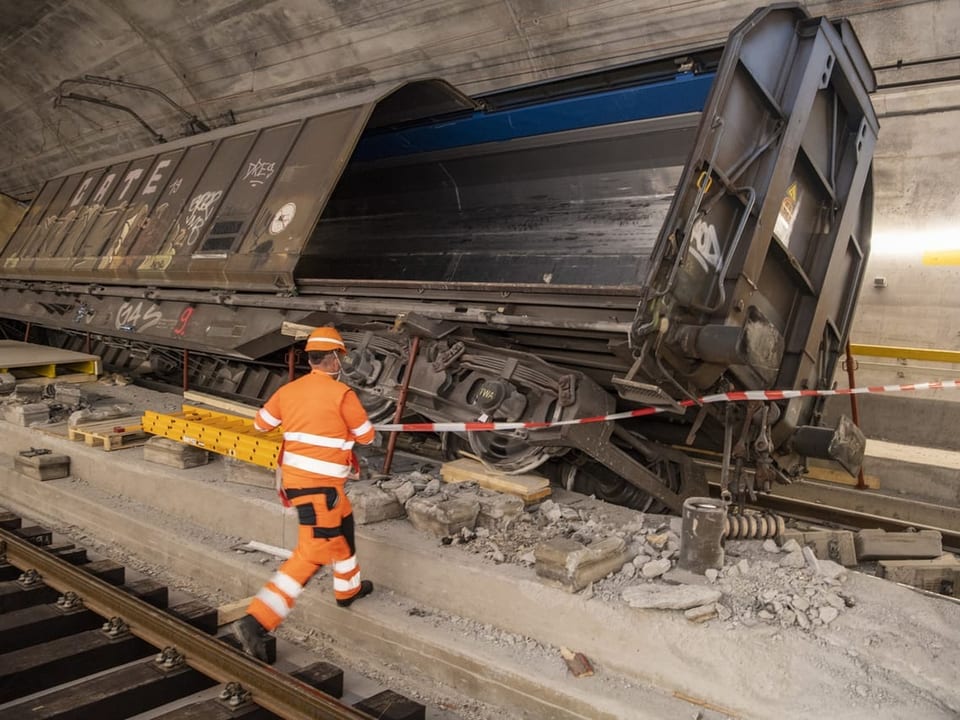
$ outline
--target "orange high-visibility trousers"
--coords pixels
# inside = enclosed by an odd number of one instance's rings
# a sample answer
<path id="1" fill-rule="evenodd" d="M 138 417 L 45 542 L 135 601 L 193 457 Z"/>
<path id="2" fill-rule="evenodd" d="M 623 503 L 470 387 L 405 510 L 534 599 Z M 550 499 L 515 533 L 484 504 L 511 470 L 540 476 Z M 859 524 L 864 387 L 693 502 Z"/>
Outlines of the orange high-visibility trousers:
<path id="1" fill-rule="evenodd" d="M 354 524 L 351 505 L 341 485 L 286 490 L 297 511 L 299 522 L 298 543 L 291 557 L 283 563 L 275 574 L 254 598 L 247 610 L 267 631 L 272 631 L 286 618 L 306 584 L 322 565 L 332 565 L 335 598 L 339 600 L 349 599 L 359 592 L 361 585 L 360 571 L 355 552 Z"/>

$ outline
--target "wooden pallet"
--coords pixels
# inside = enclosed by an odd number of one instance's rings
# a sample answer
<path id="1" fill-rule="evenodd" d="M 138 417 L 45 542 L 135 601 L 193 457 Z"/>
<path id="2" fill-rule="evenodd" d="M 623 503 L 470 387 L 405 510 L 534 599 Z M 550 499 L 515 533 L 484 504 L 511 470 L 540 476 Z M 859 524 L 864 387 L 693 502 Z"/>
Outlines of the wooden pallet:
<path id="1" fill-rule="evenodd" d="M 143 430 L 140 417 L 136 416 L 103 421 L 94 423 L 88 423 L 68 428 L 68 438 L 75 441 L 82 440 L 89 446 L 96 446 L 101 445 L 105 451 L 111 451 L 140 446 L 146 443 L 150 436 Z"/>

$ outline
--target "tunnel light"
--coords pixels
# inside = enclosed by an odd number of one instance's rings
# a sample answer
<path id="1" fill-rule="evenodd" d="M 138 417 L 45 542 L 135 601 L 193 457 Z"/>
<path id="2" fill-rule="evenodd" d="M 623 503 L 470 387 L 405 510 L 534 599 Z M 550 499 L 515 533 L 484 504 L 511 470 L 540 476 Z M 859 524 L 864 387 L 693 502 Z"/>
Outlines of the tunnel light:
<path id="1" fill-rule="evenodd" d="M 871 241 L 871 254 L 875 257 L 921 257 L 923 264 L 938 265 L 960 265 L 960 231 L 957 226 L 945 226 L 920 229 L 885 230 L 874 234 Z"/>

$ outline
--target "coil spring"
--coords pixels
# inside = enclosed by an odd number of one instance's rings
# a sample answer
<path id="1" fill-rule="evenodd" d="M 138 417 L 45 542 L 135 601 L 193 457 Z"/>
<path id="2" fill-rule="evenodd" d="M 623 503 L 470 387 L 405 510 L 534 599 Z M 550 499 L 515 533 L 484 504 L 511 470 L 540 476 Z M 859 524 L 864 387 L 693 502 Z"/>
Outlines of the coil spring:
<path id="1" fill-rule="evenodd" d="M 783 517 L 772 514 L 748 514 L 726 515 L 724 529 L 724 539 L 755 539 L 776 538 L 783 534 L 785 527 Z"/>

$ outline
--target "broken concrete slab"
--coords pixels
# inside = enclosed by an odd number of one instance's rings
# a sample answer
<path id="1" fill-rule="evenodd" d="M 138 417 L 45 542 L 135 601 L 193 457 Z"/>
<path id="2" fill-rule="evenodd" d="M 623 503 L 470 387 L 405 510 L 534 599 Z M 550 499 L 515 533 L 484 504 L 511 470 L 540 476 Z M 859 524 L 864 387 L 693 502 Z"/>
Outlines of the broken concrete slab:
<path id="1" fill-rule="evenodd" d="M 642 609 L 662 609 L 685 610 L 706 605 L 717 602 L 722 597 L 722 593 L 718 590 L 706 587 L 693 585 L 670 585 L 642 584 L 625 588 L 620 596 L 631 607 Z"/>
<path id="2" fill-rule="evenodd" d="M 73 407 L 77 406 L 86 399 L 86 394 L 80 385 L 72 383 L 55 383 L 53 387 L 55 400 Z"/>
<path id="3" fill-rule="evenodd" d="M 18 382 L 13 398 L 18 401 L 25 403 L 34 403 L 40 401 L 43 395 L 44 388 L 43 384 L 30 382 Z"/>
<path id="4" fill-rule="evenodd" d="M 46 403 L 40 402 L 35 402 L 31 403 L 6 405 L 3 409 L 3 416 L 6 421 L 22 426 L 27 427 L 40 423 L 47 423 L 50 419 L 50 408 Z"/>
<path id="5" fill-rule="evenodd" d="M 577 592 L 592 583 L 618 570 L 633 557 L 624 540 L 617 537 L 610 537 L 595 541 L 589 546 L 567 538 L 557 538 L 538 544 L 534 550 L 536 575 L 554 582 L 570 592 Z"/>
<path id="6" fill-rule="evenodd" d="M 452 537 L 465 528 L 472 530 L 475 526 L 480 507 L 479 501 L 474 497 L 459 497 L 447 500 L 441 500 L 434 497 L 426 498 L 417 496 L 410 499 L 405 506 L 409 520 L 418 530 L 430 533 L 438 537 Z"/>
<path id="7" fill-rule="evenodd" d="M 476 525 L 488 529 L 502 529 L 510 527 L 520 516 L 524 510 L 524 501 L 519 497 L 514 495 L 501 493 L 484 493 L 478 497 L 480 508 Z"/>
<path id="8" fill-rule="evenodd" d="M 831 560 L 844 566 L 851 567 L 857 564 L 857 555 L 853 532 L 846 530 L 825 530 L 821 531 L 807 531 L 803 533 L 802 544 L 810 546 L 819 560 Z"/>
<path id="9" fill-rule="evenodd" d="M 389 492 L 372 481 L 354 481 L 347 484 L 346 491 L 351 503 L 355 522 L 359 525 L 366 525 L 397 518 L 403 517 L 405 513 L 404 507 L 393 492 Z"/>
<path id="10" fill-rule="evenodd" d="M 182 469 L 186 469 L 206 465 L 209 461 L 209 453 L 202 448 L 178 442 L 167 437 L 153 436 L 144 444 L 143 455 L 145 461 Z"/>
<path id="11" fill-rule="evenodd" d="M 932 592 L 956 596 L 960 591 L 960 561 L 953 555 L 948 553 L 934 559 L 916 560 L 883 560 L 878 563 L 877 575 L 891 581 L 913 586 Z"/>
<path id="12" fill-rule="evenodd" d="M 132 404 L 124 402 L 99 407 L 82 409 L 72 413 L 68 419 L 68 426 L 72 428 L 87 423 L 91 423 L 138 415 L 140 414 L 133 406 Z"/>
<path id="13" fill-rule="evenodd" d="M 381 489 L 388 493 L 393 495 L 398 503 L 402 506 L 416 494 L 416 486 L 412 480 L 400 478 L 394 478 L 380 483 Z"/>
<path id="14" fill-rule="evenodd" d="M 916 532 L 889 532 L 878 529 L 865 529 L 856 533 L 855 544 L 857 557 L 861 560 L 888 559 L 932 559 L 943 554 L 941 533 L 934 530 L 923 530 Z"/>
<path id="15" fill-rule="evenodd" d="M 809 545 L 818 559 L 823 560 L 832 560 L 848 567 L 857 565 L 857 557 L 853 532 L 846 530 L 830 530 L 802 531 L 790 529 L 784 532 L 781 538 L 781 549 L 794 548 L 794 543 L 800 546 Z M 764 549 L 768 548 L 765 542 Z"/>

